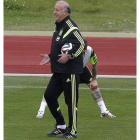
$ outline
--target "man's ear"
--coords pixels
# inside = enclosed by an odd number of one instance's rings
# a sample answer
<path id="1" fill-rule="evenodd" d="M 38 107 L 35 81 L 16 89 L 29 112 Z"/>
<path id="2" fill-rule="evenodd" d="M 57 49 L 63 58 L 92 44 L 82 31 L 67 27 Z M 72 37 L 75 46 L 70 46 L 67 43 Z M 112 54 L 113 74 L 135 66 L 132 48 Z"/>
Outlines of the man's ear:
<path id="1" fill-rule="evenodd" d="M 64 12 L 63 10 L 63 15 L 66 16 L 68 12 L 66 9 Z"/>

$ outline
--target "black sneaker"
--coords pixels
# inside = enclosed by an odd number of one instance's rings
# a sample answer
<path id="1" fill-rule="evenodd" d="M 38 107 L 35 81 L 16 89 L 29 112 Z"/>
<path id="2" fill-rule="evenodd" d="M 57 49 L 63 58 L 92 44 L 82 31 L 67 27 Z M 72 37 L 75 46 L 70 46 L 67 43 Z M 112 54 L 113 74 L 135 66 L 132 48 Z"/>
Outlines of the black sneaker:
<path id="1" fill-rule="evenodd" d="M 59 137 L 60 138 L 77 138 L 77 134 L 65 133 L 65 134 Z"/>
<path id="2" fill-rule="evenodd" d="M 56 128 L 55 130 L 47 134 L 47 136 L 55 136 L 59 134 L 62 134 L 66 132 L 66 129 L 64 129 Z"/>
<path id="3" fill-rule="evenodd" d="M 77 133 L 73 134 L 70 133 L 70 130 L 72 129 L 68 128 L 67 129 L 64 135 L 63 135 L 58 138 L 77 138 Z"/>

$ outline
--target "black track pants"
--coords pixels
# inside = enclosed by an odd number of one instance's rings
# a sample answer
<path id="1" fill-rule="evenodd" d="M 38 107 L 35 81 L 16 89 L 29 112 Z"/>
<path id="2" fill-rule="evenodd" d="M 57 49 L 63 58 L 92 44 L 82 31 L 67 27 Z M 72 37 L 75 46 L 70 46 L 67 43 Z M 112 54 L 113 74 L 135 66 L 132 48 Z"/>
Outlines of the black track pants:
<path id="1" fill-rule="evenodd" d="M 65 124 L 64 118 L 63 117 L 61 113 L 58 101 L 58 98 L 63 91 L 64 91 L 65 103 L 66 103 L 68 107 L 69 123 L 69 128 L 71 128 L 71 133 L 75 133 L 76 132 L 77 122 L 77 111 L 78 95 L 79 79 L 79 75 L 77 74 L 59 74 L 55 73 L 51 78 L 49 83 L 46 89 L 44 96 L 47 102 L 49 108 L 53 116 L 56 120 L 57 125 L 61 125 Z"/>

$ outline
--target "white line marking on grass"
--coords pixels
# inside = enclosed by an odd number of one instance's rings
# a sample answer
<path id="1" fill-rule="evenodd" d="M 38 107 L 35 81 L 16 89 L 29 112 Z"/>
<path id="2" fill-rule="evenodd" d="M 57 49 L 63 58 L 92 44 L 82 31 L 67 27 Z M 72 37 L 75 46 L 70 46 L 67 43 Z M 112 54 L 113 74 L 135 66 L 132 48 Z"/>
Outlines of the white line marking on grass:
<path id="1" fill-rule="evenodd" d="M 39 88 L 45 88 L 47 87 L 35 86 L 4 86 L 4 88 L 31 88 L 29 89 L 34 88 L 32 89 Z M 109 90 L 137 90 L 135 89 L 128 89 L 114 88 L 100 88 L 98 89 Z M 90 88 L 87 88 L 81 87 L 78 89 L 83 89 L 86 90 Z"/>
<path id="2" fill-rule="evenodd" d="M 4 88 L 45 88 L 47 87 L 35 86 L 4 86 Z"/>
<path id="3" fill-rule="evenodd" d="M 138 77 L 134 75 L 97 75 L 97 78 L 130 78 L 128 79 L 133 78 L 134 78 L 134 79 Z M 9 73 L 4 73 L 4 76 L 33 76 L 46 77 L 50 77 L 53 75 L 51 74 L 23 74 Z"/>
<path id="4" fill-rule="evenodd" d="M 109 90 L 137 90 L 135 89 L 127 89 L 115 88 L 100 88 L 98 89 Z M 88 88 L 78 88 L 81 89 L 90 89 Z"/>

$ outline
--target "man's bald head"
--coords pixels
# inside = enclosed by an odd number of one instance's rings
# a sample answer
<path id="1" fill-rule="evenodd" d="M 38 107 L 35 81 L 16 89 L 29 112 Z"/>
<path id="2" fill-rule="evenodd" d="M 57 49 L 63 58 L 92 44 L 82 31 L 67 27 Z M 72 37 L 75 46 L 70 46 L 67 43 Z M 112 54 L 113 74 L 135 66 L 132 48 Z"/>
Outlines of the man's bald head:
<path id="1" fill-rule="evenodd" d="M 63 11 L 67 11 L 66 10 L 68 11 L 68 16 L 71 12 L 71 9 L 69 4 L 65 1 L 57 1 L 56 5 L 57 4 L 61 4 L 63 7 L 64 8 Z"/>
<path id="2" fill-rule="evenodd" d="M 55 21 L 60 22 L 61 21 L 67 16 L 71 13 L 71 9 L 69 4 L 67 2 L 63 1 L 57 1 L 56 5 L 55 6 L 53 14 L 55 15 Z"/>

